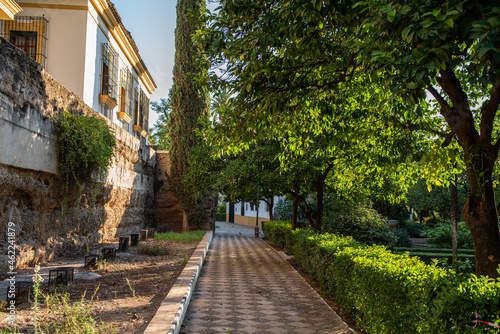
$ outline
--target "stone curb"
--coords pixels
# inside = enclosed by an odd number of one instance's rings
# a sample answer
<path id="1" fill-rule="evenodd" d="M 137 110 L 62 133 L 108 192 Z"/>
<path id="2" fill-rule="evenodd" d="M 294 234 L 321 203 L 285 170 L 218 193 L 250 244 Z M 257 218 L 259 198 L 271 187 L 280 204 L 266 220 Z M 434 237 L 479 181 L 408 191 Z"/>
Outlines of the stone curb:
<path id="1" fill-rule="evenodd" d="M 178 334 L 195 288 L 204 260 L 213 237 L 213 232 L 207 232 L 194 252 L 172 288 L 167 295 L 143 334 Z"/>

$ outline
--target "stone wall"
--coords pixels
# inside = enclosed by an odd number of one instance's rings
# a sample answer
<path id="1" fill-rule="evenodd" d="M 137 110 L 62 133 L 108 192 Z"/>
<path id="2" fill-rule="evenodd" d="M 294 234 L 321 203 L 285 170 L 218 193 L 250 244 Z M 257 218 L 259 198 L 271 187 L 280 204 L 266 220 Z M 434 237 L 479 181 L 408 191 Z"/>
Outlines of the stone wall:
<path id="1" fill-rule="evenodd" d="M 166 175 L 170 170 L 171 163 L 168 151 L 157 151 L 156 174 L 158 181 L 155 193 L 155 227 L 160 227 L 164 225 L 168 225 L 169 229 L 176 232 L 181 232 L 184 230 L 183 225 L 184 212 L 179 201 L 169 189 L 168 181 Z M 215 214 L 217 206 L 217 200 L 218 196 L 215 194 L 210 194 L 206 196 L 203 216 L 201 222 L 197 225 L 190 224 L 189 229 L 198 229 L 211 230 L 215 225 Z"/>
<path id="2" fill-rule="evenodd" d="M 183 210 L 179 201 L 169 189 L 166 174 L 169 172 L 171 164 L 168 151 L 157 151 L 156 175 L 159 182 L 157 186 L 155 200 L 155 227 L 159 228 L 162 226 L 167 225 L 171 231 L 181 232 L 183 229 Z"/>
<path id="3" fill-rule="evenodd" d="M 87 245 L 91 246 L 102 240 L 112 240 L 118 236 L 136 232 L 142 227 L 152 224 L 154 217 L 154 170 L 156 162 L 156 152 L 107 119 L 108 125 L 113 128 L 117 141 L 116 160 L 108 172 L 103 192 L 99 194 L 97 206 L 92 210 L 87 208 L 85 184 L 83 194 L 78 193 L 76 186 L 68 197 L 63 196 L 62 179 L 59 174 L 56 152 L 57 144 L 53 116 L 65 110 L 97 115 L 104 118 L 84 104 L 82 100 L 51 77 L 36 62 L 4 40 L 0 38 L 0 230 L 7 232 L 8 221 L 16 223 L 16 246 L 19 254 L 17 259 L 18 267 L 50 260 L 57 255 L 68 255 L 85 252 Z M 6 272 L 7 237 L 3 231 L 0 236 L 0 272 Z"/>

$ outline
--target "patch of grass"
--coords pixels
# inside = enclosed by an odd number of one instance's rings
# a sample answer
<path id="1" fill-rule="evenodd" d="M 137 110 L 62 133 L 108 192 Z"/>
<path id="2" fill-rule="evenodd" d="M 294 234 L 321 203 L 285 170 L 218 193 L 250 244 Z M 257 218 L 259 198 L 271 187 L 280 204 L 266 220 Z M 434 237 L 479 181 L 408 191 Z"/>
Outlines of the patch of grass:
<path id="1" fill-rule="evenodd" d="M 135 298 L 136 294 L 135 290 L 132 286 L 128 277 L 126 278 L 127 284 L 129 287 L 131 291 L 134 298 Z"/>
<path id="2" fill-rule="evenodd" d="M 106 259 L 99 259 L 99 261 L 97 263 L 96 268 L 99 270 L 107 270 L 108 268 L 108 264 L 109 264 Z"/>
<path id="3" fill-rule="evenodd" d="M 112 325 L 97 320 L 93 318 L 92 314 L 94 307 L 94 299 L 99 288 L 98 286 L 90 300 L 85 300 L 85 292 L 80 300 L 75 302 L 71 301 L 69 293 L 50 293 L 46 294 L 40 291 L 35 291 L 35 299 L 44 299 L 47 310 L 45 315 L 40 315 L 34 319 L 36 327 L 35 332 L 39 334 L 59 333 L 72 334 L 104 334 L 116 332 Z M 37 305 L 38 309 L 41 306 Z"/>
<path id="4" fill-rule="evenodd" d="M 200 230 L 196 230 L 194 231 L 188 231 L 181 233 L 170 232 L 164 233 L 159 233 L 155 234 L 155 240 L 161 240 L 182 241 L 201 241 L 201 240 L 205 234 L 206 231 Z"/>
<path id="5" fill-rule="evenodd" d="M 169 255 L 170 253 L 170 249 L 166 247 L 158 245 L 142 244 L 138 246 L 138 253 L 140 254 L 156 256 L 165 255 Z"/>
<path id="6" fill-rule="evenodd" d="M 7 312 L 7 305 L 8 305 L 6 301 L 2 300 L 0 300 L 0 312 Z"/>

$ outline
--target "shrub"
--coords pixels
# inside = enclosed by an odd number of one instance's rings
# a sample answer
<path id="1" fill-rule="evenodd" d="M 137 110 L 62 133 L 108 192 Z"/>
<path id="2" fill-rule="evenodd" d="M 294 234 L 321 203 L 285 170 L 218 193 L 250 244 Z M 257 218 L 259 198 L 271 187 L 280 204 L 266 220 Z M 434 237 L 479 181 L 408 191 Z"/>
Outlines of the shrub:
<path id="1" fill-rule="evenodd" d="M 273 241 L 276 246 L 283 248 L 285 245 L 286 237 L 286 233 L 291 230 L 291 223 L 288 221 L 275 221 L 271 222 L 266 222 L 263 226 L 263 231 L 268 238 Z"/>
<path id="2" fill-rule="evenodd" d="M 481 277 L 467 277 L 458 275 L 452 270 L 446 270 L 433 263 L 429 265 L 408 254 L 393 254 L 380 245 L 369 246 L 361 244 L 350 238 L 327 233 L 319 234 L 309 230 L 291 230 L 290 225 L 282 222 L 267 222 L 266 229 L 273 232 L 269 234 L 269 238 L 277 237 L 281 243 L 284 235 L 287 249 L 293 253 L 297 263 L 319 282 L 323 290 L 336 300 L 344 310 L 356 319 L 359 326 L 371 333 L 429 333 L 462 332 L 457 330 L 463 328 L 465 333 L 494 333 L 495 329 L 481 324 L 473 331 L 471 321 L 476 319 L 475 310 L 481 315 L 483 320 L 500 324 L 500 282 Z"/>
<path id="3" fill-rule="evenodd" d="M 165 246 L 163 246 L 155 244 L 140 244 L 138 247 L 138 253 L 141 254 L 154 256 L 165 255 L 169 255 L 170 253 L 170 249 Z"/>
<path id="4" fill-rule="evenodd" d="M 291 221 L 292 217 L 292 200 L 287 198 L 280 198 L 275 204 L 273 208 L 273 218 L 278 221 L 282 220 L 286 220 Z M 299 208 L 298 211 L 298 217 L 297 219 L 301 221 L 305 221 L 306 219 L 305 215 L 303 213 Z"/>
<path id="5" fill-rule="evenodd" d="M 217 210 L 215 214 L 215 220 L 218 221 L 226 221 L 226 205 L 224 204 L 219 204 L 217 208 Z"/>
<path id="6" fill-rule="evenodd" d="M 217 221 L 221 221 L 225 222 L 226 220 L 226 214 L 218 213 L 216 213 L 215 216 L 215 220 Z"/>
<path id="7" fill-rule="evenodd" d="M 397 247 L 411 247 L 412 245 L 410 238 L 410 233 L 405 229 L 401 229 L 399 228 L 391 232 L 395 235 L 396 240 L 394 245 Z"/>
<path id="8" fill-rule="evenodd" d="M 372 208 L 371 203 L 367 202 L 352 203 L 341 201 L 337 201 L 330 204 L 331 208 L 324 218 L 323 227 L 324 232 L 339 234 L 346 236 L 351 236 L 359 241 L 370 245 L 374 244 L 389 245 L 395 243 L 395 237 L 390 231 L 384 218 L 377 211 Z"/>
<path id="9" fill-rule="evenodd" d="M 217 209 L 217 213 L 224 214 L 225 216 L 226 212 L 226 204 L 218 204 Z"/>
<path id="10" fill-rule="evenodd" d="M 204 236 L 206 232 L 207 231 L 201 230 L 195 230 L 193 231 L 186 231 L 182 233 L 169 232 L 165 233 L 156 233 L 155 236 L 155 240 L 160 240 L 183 241 L 201 241 Z"/>
<path id="11" fill-rule="evenodd" d="M 433 228 L 431 228 L 422 233 L 428 238 L 426 242 L 434 247 L 441 248 L 452 248 L 451 223 L 447 222 L 438 224 Z M 458 248 L 473 248 L 473 243 L 470 231 L 466 223 L 461 221 L 462 222 L 458 222 L 457 229 L 457 238 Z"/>
<path id="12" fill-rule="evenodd" d="M 428 226 L 424 224 L 418 223 L 420 222 L 415 222 L 408 220 L 404 221 L 399 221 L 398 226 L 399 229 L 403 229 L 407 231 L 409 235 L 410 238 L 419 238 L 423 236 L 422 233 L 426 230 Z"/>
<path id="13" fill-rule="evenodd" d="M 92 180 L 92 173 L 97 172 L 97 179 L 105 176 L 114 156 L 114 150 L 116 147 L 116 142 L 113 129 L 108 126 L 105 120 L 94 116 L 88 116 L 71 113 L 67 111 L 58 115 L 55 119 L 59 145 L 57 150 L 60 172 L 64 179 L 66 192 L 71 183 L 75 183 L 80 187 L 80 180 Z"/>

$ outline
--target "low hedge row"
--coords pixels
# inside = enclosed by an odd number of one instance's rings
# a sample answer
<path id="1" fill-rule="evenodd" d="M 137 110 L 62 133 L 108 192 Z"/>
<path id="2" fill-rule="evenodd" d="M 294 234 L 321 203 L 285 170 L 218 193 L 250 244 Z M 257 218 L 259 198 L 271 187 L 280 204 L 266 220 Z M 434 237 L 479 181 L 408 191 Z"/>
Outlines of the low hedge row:
<path id="1" fill-rule="evenodd" d="M 393 247 L 396 252 L 416 252 L 443 253 L 452 253 L 452 249 L 450 248 L 424 248 L 404 247 Z M 461 254 L 470 254 L 474 255 L 474 249 L 458 249 L 458 253 Z"/>
<path id="2" fill-rule="evenodd" d="M 383 246 L 369 246 L 361 244 L 349 237 L 344 237 L 331 234 L 318 234 L 309 230 L 298 230 L 292 231 L 289 222 L 266 222 L 264 233 L 278 246 L 285 246 L 289 252 L 293 253 L 297 263 L 314 278 L 329 295 L 340 304 L 343 309 L 357 320 L 357 325 L 372 333 L 458 333 L 498 333 L 497 329 L 481 323 L 474 329 L 471 320 L 476 320 L 475 311 L 482 316 L 482 320 L 500 324 L 500 282 L 482 277 L 464 277 L 433 265 L 428 265 L 418 259 L 407 254 L 393 254 Z"/>

